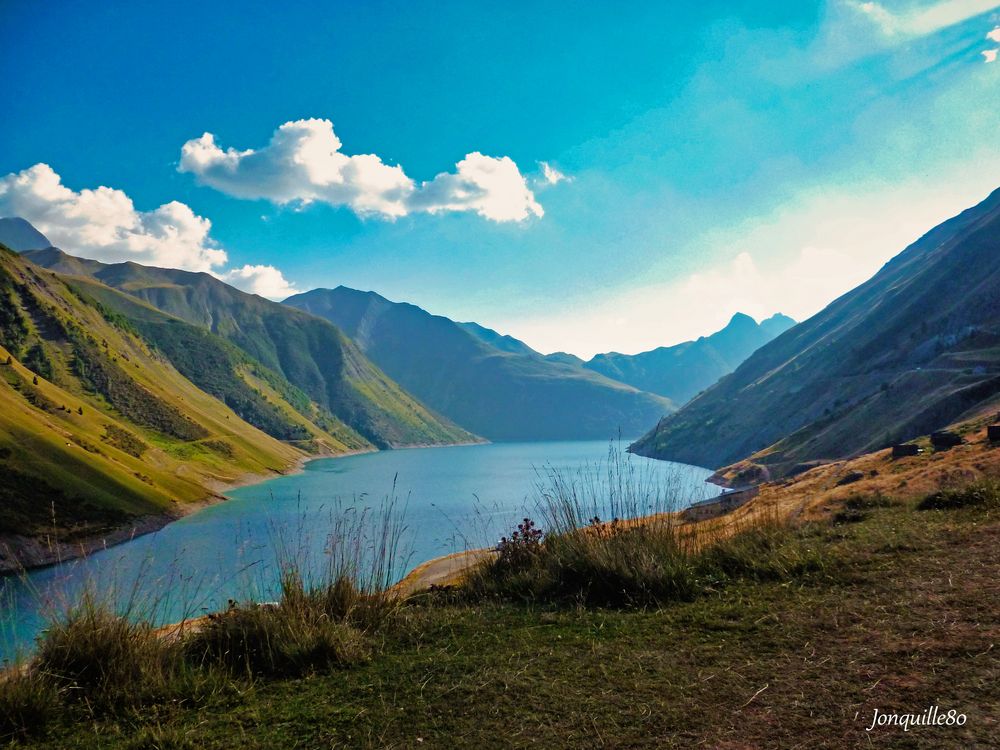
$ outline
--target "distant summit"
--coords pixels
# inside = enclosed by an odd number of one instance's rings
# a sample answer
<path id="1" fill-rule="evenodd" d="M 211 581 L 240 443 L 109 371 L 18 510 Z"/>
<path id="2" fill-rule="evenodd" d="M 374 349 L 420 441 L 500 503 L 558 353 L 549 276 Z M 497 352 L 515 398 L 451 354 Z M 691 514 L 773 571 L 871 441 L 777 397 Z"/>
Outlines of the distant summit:
<path id="1" fill-rule="evenodd" d="M 599 354 L 584 364 L 585 367 L 643 390 L 664 396 L 677 403 L 684 403 L 734 370 L 755 351 L 795 325 L 795 320 L 779 313 L 759 323 L 753 318 L 743 313 L 736 313 L 725 327 L 716 333 L 694 340 L 633 355 L 614 353 Z"/>
<path id="2" fill-rule="evenodd" d="M 17 252 L 49 248 L 53 244 L 28 221 L 19 217 L 10 217 L 8 218 L 0 218 L 0 243 Z"/>

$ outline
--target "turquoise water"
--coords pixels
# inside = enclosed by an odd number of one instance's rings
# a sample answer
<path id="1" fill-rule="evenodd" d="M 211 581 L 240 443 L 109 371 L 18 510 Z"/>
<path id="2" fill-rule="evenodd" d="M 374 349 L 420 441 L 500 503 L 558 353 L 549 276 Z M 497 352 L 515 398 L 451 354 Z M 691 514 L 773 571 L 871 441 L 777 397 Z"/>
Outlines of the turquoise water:
<path id="1" fill-rule="evenodd" d="M 86 585 L 105 595 L 113 595 L 127 608 L 130 597 L 139 604 L 131 607 L 163 624 L 224 607 L 229 598 L 275 599 L 276 551 L 319 568 L 325 564 L 331 530 L 340 522 L 357 527 L 359 518 L 377 521 L 386 498 L 396 496 L 395 513 L 403 518 L 400 552 L 392 577 L 397 579 L 416 564 L 451 552 L 493 544 L 525 515 L 536 517 L 535 497 L 550 470 L 585 483 L 604 473 L 610 452 L 623 447 L 599 441 L 579 442 L 506 443 L 426 449 L 406 449 L 311 461 L 301 473 L 276 478 L 229 492 L 229 500 L 172 523 L 160 531 L 71 562 L 30 573 L 25 580 L 1 578 L 0 660 L 29 647 L 43 624 L 44 614 L 75 599 Z M 701 468 L 628 456 L 627 460 L 636 471 L 682 505 L 718 494 L 718 489 L 704 482 L 711 472 Z"/>

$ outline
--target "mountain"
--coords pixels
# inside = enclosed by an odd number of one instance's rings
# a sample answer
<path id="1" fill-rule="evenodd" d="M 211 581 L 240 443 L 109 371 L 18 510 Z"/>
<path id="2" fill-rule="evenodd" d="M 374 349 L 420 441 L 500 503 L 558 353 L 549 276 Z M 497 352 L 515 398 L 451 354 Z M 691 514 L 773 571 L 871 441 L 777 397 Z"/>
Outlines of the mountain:
<path id="1" fill-rule="evenodd" d="M 998 189 L 980 204 L 934 228 L 886 264 L 873 278 L 833 302 L 820 313 L 788 330 L 753 354 L 735 371 L 660 423 L 631 448 L 642 455 L 716 467 L 749 457 L 773 476 L 785 475 L 808 462 L 852 456 L 942 428 L 1000 398 L 1000 193 Z"/>
<path id="2" fill-rule="evenodd" d="M 585 364 L 584 360 L 577 356 L 566 352 L 554 352 L 543 356 L 547 361 L 577 366 L 582 366 Z"/>
<path id="3" fill-rule="evenodd" d="M 502 351 L 540 358 L 550 362 L 585 368 L 643 391 L 658 394 L 678 404 L 683 403 L 738 367 L 751 353 L 795 324 L 794 320 L 779 313 L 758 323 L 748 315 L 736 313 L 725 328 L 707 337 L 632 355 L 611 352 L 597 355 L 587 361 L 569 353 L 559 352 L 543 355 L 517 339 L 474 323 L 458 324 L 484 342 Z"/>
<path id="4" fill-rule="evenodd" d="M 662 395 L 679 404 L 686 402 L 696 394 L 736 368 L 753 352 L 795 324 L 791 318 L 778 313 L 758 324 L 753 318 L 738 312 L 723 329 L 709 336 L 667 347 L 662 347 L 635 355 L 611 353 L 597 355 L 583 365 L 587 368 L 640 389 Z"/>
<path id="5" fill-rule="evenodd" d="M 468 331 L 485 343 L 501 351 L 529 356 L 541 356 L 539 353 L 523 342 L 511 336 L 500 333 L 494 330 L 480 325 L 474 322 L 457 323 L 457 325 Z"/>
<path id="6" fill-rule="evenodd" d="M 0 569 L 11 569 L 10 552 L 38 535 L 52 535 L 69 542 L 112 529 L 140 516 L 178 513 L 181 504 L 209 497 L 218 484 L 231 482 L 242 476 L 283 470 L 305 455 L 305 442 L 282 441 L 262 430 L 278 433 L 299 422 L 309 433 L 288 435 L 323 441 L 330 451 L 365 445 L 358 436 L 343 430 L 344 442 L 301 417 L 278 392 L 282 386 L 276 382 L 266 403 L 247 386 L 240 395 L 251 403 L 228 405 L 191 382 L 127 319 L 94 300 L 67 278 L 41 269 L 4 247 L 0 247 Z M 206 373 L 232 367 L 232 378 L 250 386 L 256 365 L 224 349 L 218 361 L 198 357 Z M 251 419 L 256 413 L 261 430 L 240 418 L 241 409 Z M 167 317 L 149 309 L 149 322 Z M 258 371 L 259 383 L 270 381 L 272 376 Z"/>
<path id="7" fill-rule="evenodd" d="M 130 298 L 197 327 L 227 341 L 267 371 L 281 378 L 362 439 L 362 443 L 382 448 L 409 445 L 444 444 L 477 440 L 475 436 L 430 412 L 377 368 L 334 324 L 314 316 L 236 289 L 207 274 L 145 266 L 129 262 L 109 265 L 75 258 L 55 248 L 25 253 L 26 258 L 46 268 L 91 279 L 126 294 L 109 297 L 92 289 L 101 302 L 127 317 L 135 314 Z M 185 347 L 179 346 L 172 351 L 183 357 Z"/>
<path id="8" fill-rule="evenodd" d="M 618 434 L 639 434 L 645 425 L 673 409 L 670 400 L 647 393 L 576 366 L 548 361 L 522 344 L 480 326 L 460 324 L 410 304 L 392 302 L 374 293 L 342 288 L 313 290 L 290 298 L 284 303 L 332 321 L 357 343 L 364 353 L 411 393 L 458 424 L 492 440 L 608 439 Z"/>
<path id="9" fill-rule="evenodd" d="M 8 248 L 19 252 L 28 250 L 41 249 L 51 246 L 51 242 L 33 226 L 27 221 L 19 217 L 11 217 L 7 218 L 0 218 L 0 243 Z"/>

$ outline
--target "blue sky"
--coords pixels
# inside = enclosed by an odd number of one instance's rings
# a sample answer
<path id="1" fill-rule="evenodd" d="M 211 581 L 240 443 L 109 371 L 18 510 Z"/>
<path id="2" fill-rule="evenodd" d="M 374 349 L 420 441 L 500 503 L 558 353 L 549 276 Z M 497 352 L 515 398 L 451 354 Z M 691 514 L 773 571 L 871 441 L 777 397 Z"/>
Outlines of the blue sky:
<path id="1" fill-rule="evenodd" d="M 111 261 L 125 259 L 211 271 L 240 286 L 278 298 L 288 291 L 341 284 L 375 291 L 460 320 L 470 319 L 518 336 L 542 351 L 637 351 L 709 333 L 739 310 L 763 317 L 779 310 L 802 319 L 856 284 L 933 224 L 977 201 L 1000 184 L 1000 0 L 775 2 L 622 3 L 272 3 L 147 3 L 7 2 L 0 5 L 0 71 L 12 115 L 0 120 L 0 214 L 24 214 L 67 251 Z"/>

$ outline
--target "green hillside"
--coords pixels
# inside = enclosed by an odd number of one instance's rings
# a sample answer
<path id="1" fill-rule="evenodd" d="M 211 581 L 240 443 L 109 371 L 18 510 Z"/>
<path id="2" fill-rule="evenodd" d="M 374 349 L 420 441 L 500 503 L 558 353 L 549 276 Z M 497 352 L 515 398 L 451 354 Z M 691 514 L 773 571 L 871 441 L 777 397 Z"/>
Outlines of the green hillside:
<path id="1" fill-rule="evenodd" d="M 139 515 L 178 513 L 181 505 L 205 498 L 216 487 L 245 475 L 279 472 L 306 454 L 296 446 L 279 441 L 242 420 L 236 412 L 189 381 L 125 319 L 109 313 L 56 275 L 39 268 L 0 246 L 0 476 L 0 546 L 17 546 L 17 538 L 55 532 L 64 541 L 101 532 Z M 328 436 L 329 449 L 347 447 Z"/>
<path id="2" fill-rule="evenodd" d="M 89 277 L 229 342 L 269 372 L 277 375 L 372 445 L 380 448 L 427 444 L 444 444 L 476 440 L 475 436 L 430 412 L 369 361 L 331 322 L 235 289 L 208 274 L 156 268 L 130 263 L 108 265 L 74 258 L 54 248 L 26 253 L 30 260 L 52 270 Z M 107 302 L 121 311 L 127 304 L 116 298 Z M 149 333 L 156 338 L 167 335 L 162 331 Z"/>
<path id="3" fill-rule="evenodd" d="M 735 372 L 659 424 L 631 448 L 638 454 L 717 467 L 751 456 L 773 476 L 785 474 L 810 461 L 841 458 L 870 451 L 944 427 L 1000 393 L 1000 189 L 977 206 L 938 226 L 886 264 L 874 277 L 757 351 Z"/>
<path id="4" fill-rule="evenodd" d="M 367 356 L 410 392 L 437 411 L 478 434 L 494 440 L 608 439 L 618 434 L 634 435 L 674 408 L 670 401 L 574 365 L 548 361 L 516 340 L 473 324 L 460 324 L 412 305 L 392 302 L 376 294 L 339 287 L 335 289 L 318 289 L 287 299 L 285 303 L 330 320 L 354 339 Z"/>

